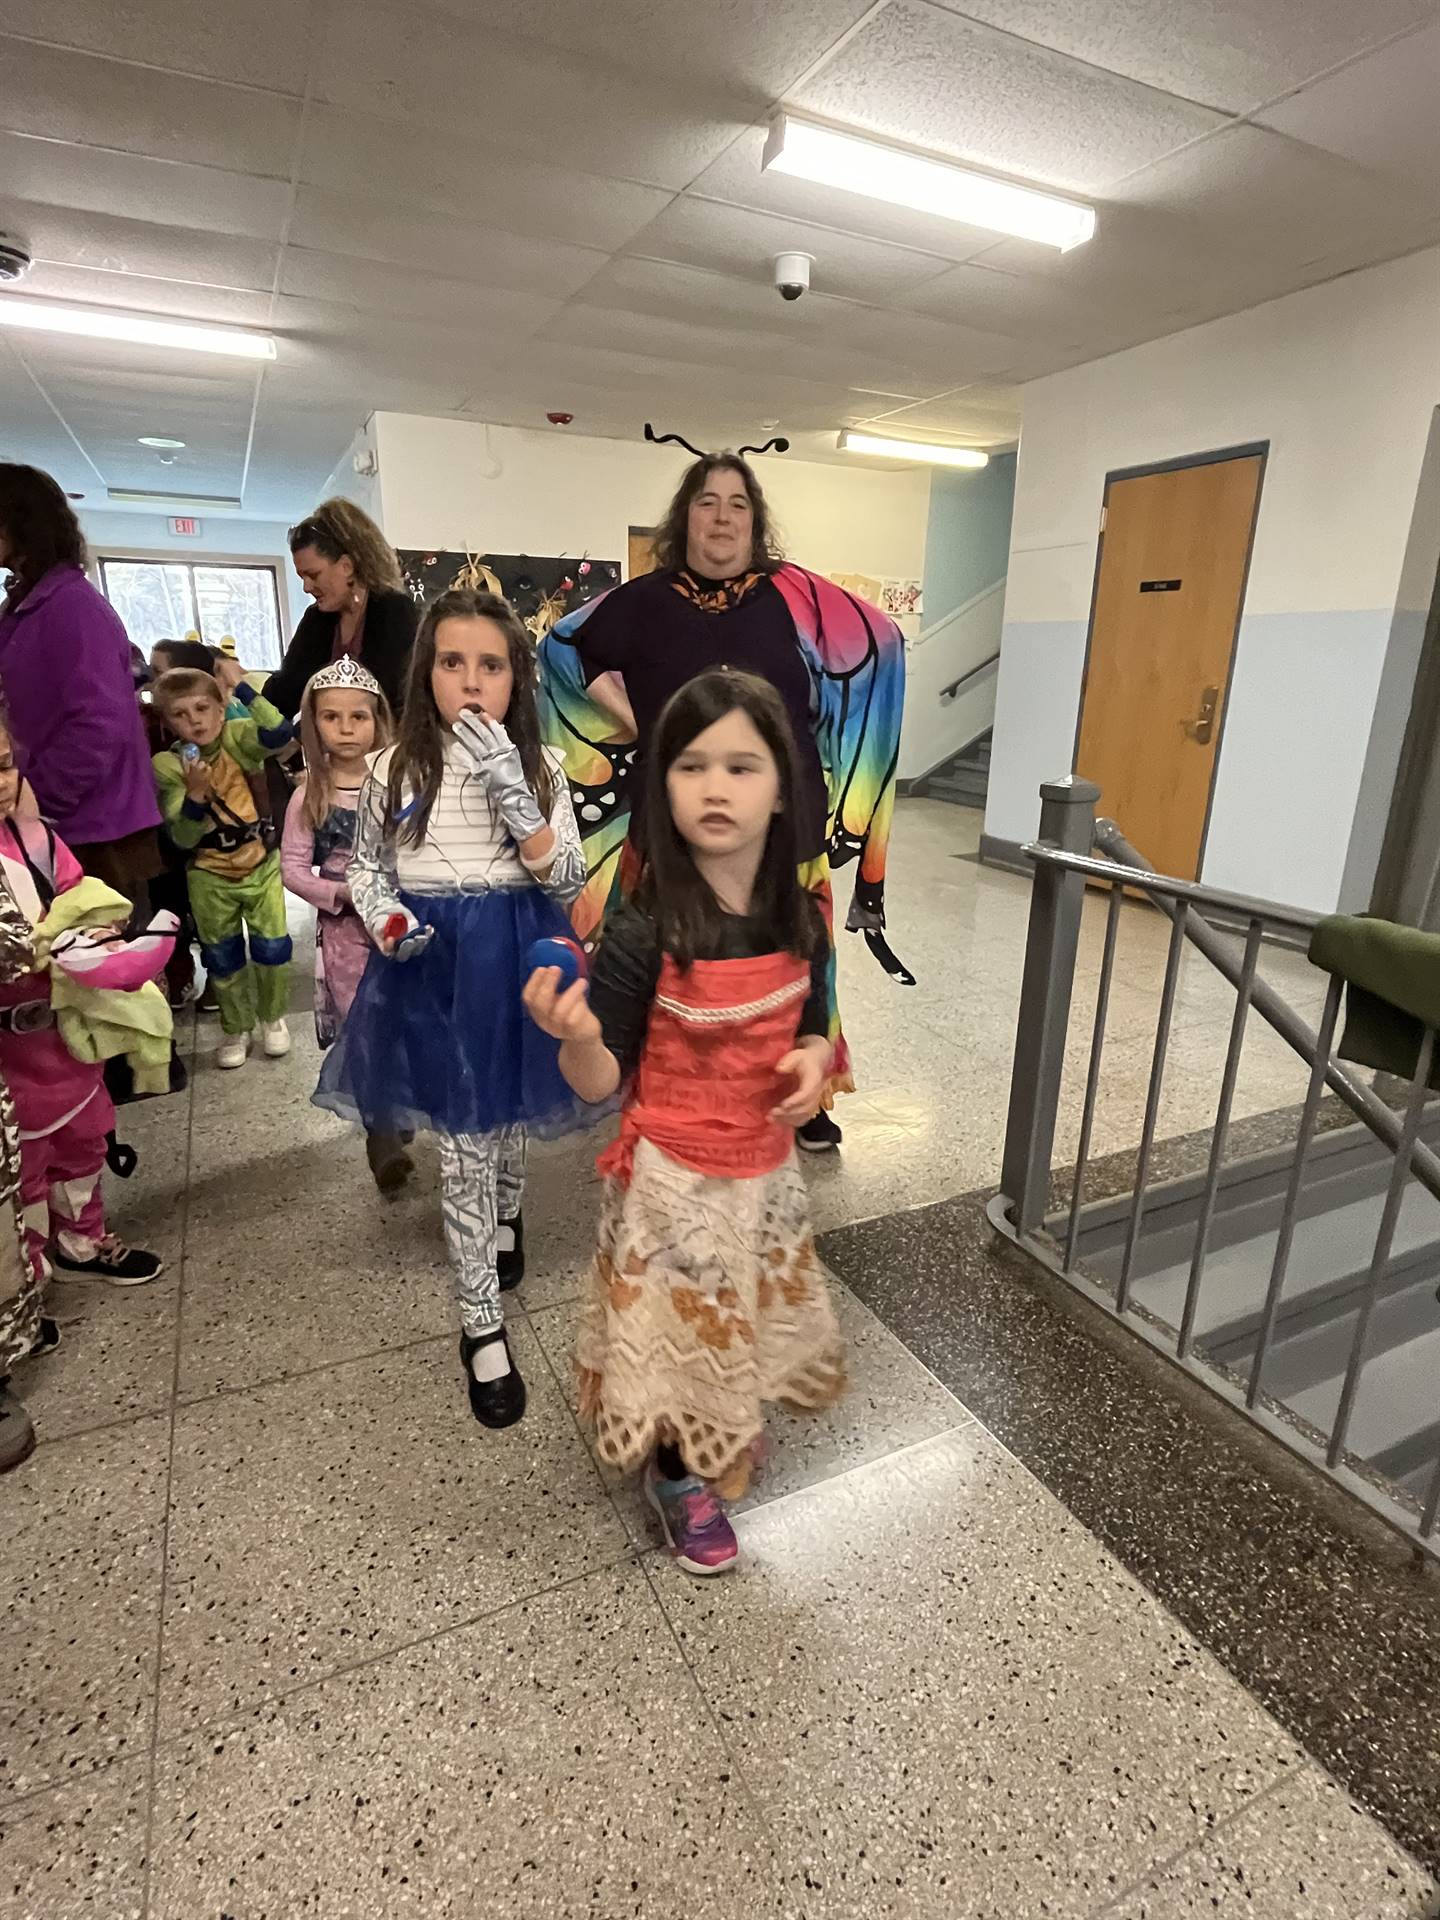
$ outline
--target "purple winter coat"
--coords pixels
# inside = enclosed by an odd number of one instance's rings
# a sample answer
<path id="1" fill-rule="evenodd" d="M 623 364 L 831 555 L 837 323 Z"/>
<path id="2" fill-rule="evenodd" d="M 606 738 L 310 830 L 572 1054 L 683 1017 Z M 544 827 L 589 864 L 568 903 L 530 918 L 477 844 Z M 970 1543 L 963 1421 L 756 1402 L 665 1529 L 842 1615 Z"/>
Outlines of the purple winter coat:
<path id="1" fill-rule="evenodd" d="M 160 815 L 147 743 L 135 695 L 128 638 L 120 618 L 80 568 L 61 564 L 47 571 L 20 605 L 0 615 L 0 682 L 17 760 L 33 787 L 42 815 L 71 847 L 116 840 L 159 823 Z"/>

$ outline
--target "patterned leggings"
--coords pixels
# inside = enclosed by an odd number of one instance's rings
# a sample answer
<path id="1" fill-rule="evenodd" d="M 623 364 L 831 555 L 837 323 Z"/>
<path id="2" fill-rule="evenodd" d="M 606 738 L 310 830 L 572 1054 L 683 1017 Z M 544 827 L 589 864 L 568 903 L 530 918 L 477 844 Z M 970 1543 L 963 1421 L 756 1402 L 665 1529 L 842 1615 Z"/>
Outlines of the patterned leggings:
<path id="1" fill-rule="evenodd" d="M 503 1324 L 496 1261 L 497 1225 L 514 1221 L 520 1210 L 525 1176 L 526 1135 L 523 1127 L 513 1126 L 490 1133 L 438 1133 L 444 1230 L 456 1282 L 463 1333 L 473 1338 Z"/>

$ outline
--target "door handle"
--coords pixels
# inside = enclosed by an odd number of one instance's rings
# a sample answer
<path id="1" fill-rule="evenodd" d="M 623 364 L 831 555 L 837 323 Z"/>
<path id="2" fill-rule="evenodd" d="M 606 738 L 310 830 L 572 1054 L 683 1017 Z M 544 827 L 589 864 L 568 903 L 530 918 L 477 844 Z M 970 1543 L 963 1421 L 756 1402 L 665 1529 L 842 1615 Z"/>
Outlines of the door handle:
<path id="1" fill-rule="evenodd" d="M 1209 685 L 1202 690 L 1199 712 L 1194 719 L 1183 721 L 1182 728 L 1188 738 L 1198 745 L 1209 745 L 1213 739 L 1215 719 L 1218 703 L 1219 687 Z"/>

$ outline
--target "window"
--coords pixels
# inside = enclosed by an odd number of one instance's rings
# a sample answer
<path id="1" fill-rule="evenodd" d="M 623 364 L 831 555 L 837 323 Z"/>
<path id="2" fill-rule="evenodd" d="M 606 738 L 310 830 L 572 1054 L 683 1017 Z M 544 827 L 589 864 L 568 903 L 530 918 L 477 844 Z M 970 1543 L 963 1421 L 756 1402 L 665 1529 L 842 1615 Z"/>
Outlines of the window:
<path id="1" fill-rule="evenodd" d="M 233 637 L 238 657 L 247 668 L 269 671 L 279 667 L 284 649 L 276 571 L 267 564 L 213 561 L 199 562 L 102 557 L 99 561 L 102 590 L 123 621 L 131 640 L 147 654 L 159 640 L 182 639 L 187 632 L 197 632 L 207 645 L 218 647 L 224 637 Z"/>

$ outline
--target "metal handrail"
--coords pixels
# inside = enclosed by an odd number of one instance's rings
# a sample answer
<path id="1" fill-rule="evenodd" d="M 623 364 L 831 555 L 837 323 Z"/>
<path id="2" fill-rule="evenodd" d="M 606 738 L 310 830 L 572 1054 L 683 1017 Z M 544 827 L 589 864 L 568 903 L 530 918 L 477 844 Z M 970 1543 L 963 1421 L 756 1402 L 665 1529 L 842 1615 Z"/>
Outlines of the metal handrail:
<path id="1" fill-rule="evenodd" d="M 1075 775 L 1042 786 L 1041 837 L 1025 849 L 1035 869 L 1000 1191 L 987 1211 L 995 1227 L 1263 1429 L 1339 1483 L 1432 1558 L 1440 1558 L 1440 1453 L 1418 1513 L 1380 1485 L 1347 1450 L 1351 1420 L 1367 1360 L 1371 1322 L 1388 1274 L 1404 1184 L 1409 1174 L 1440 1200 L 1440 1159 L 1419 1136 L 1438 1036 L 1426 1027 L 1403 1118 L 1333 1059 L 1344 982 L 1331 973 L 1318 1035 L 1258 973 L 1259 953 L 1266 928 L 1309 932 L 1322 916 L 1156 873 L 1111 821 L 1096 821 L 1097 787 Z M 1362 1287 L 1337 1412 L 1321 1440 L 1266 1397 L 1265 1371 L 1277 1331 L 1308 1159 L 1317 1133 L 1321 1098 L 1327 1084 L 1393 1156 L 1381 1222 Z M 1256 1304 L 1258 1337 L 1247 1381 L 1215 1371 L 1196 1350 L 1200 1302 L 1248 1019 L 1252 1006 L 1311 1068 L 1268 1281 Z M 1137 1248 L 1143 1231 L 1181 959 L 1187 940 L 1236 988 L 1236 1001 L 1198 1208 L 1183 1304 L 1173 1326 L 1154 1318 L 1134 1295 Z M 1112 1288 L 1091 1280 L 1077 1259 L 1120 917 L 1125 894 L 1141 891 L 1171 921 L 1144 1115 L 1119 1269 Z M 1089 879 L 1110 889 L 1067 1231 L 1050 1226 L 1052 1162 L 1085 895 Z M 1244 948 L 1203 916 L 1201 907 L 1238 918 L 1244 925 Z"/>
<path id="2" fill-rule="evenodd" d="M 959 689 L 997 663 L 1000 658 L 1000 652 L 998 648 L 993 654 L 967 671 L 954 681 L 940 690 L 938 698 L 942 700 L 958 692 Z"/>

